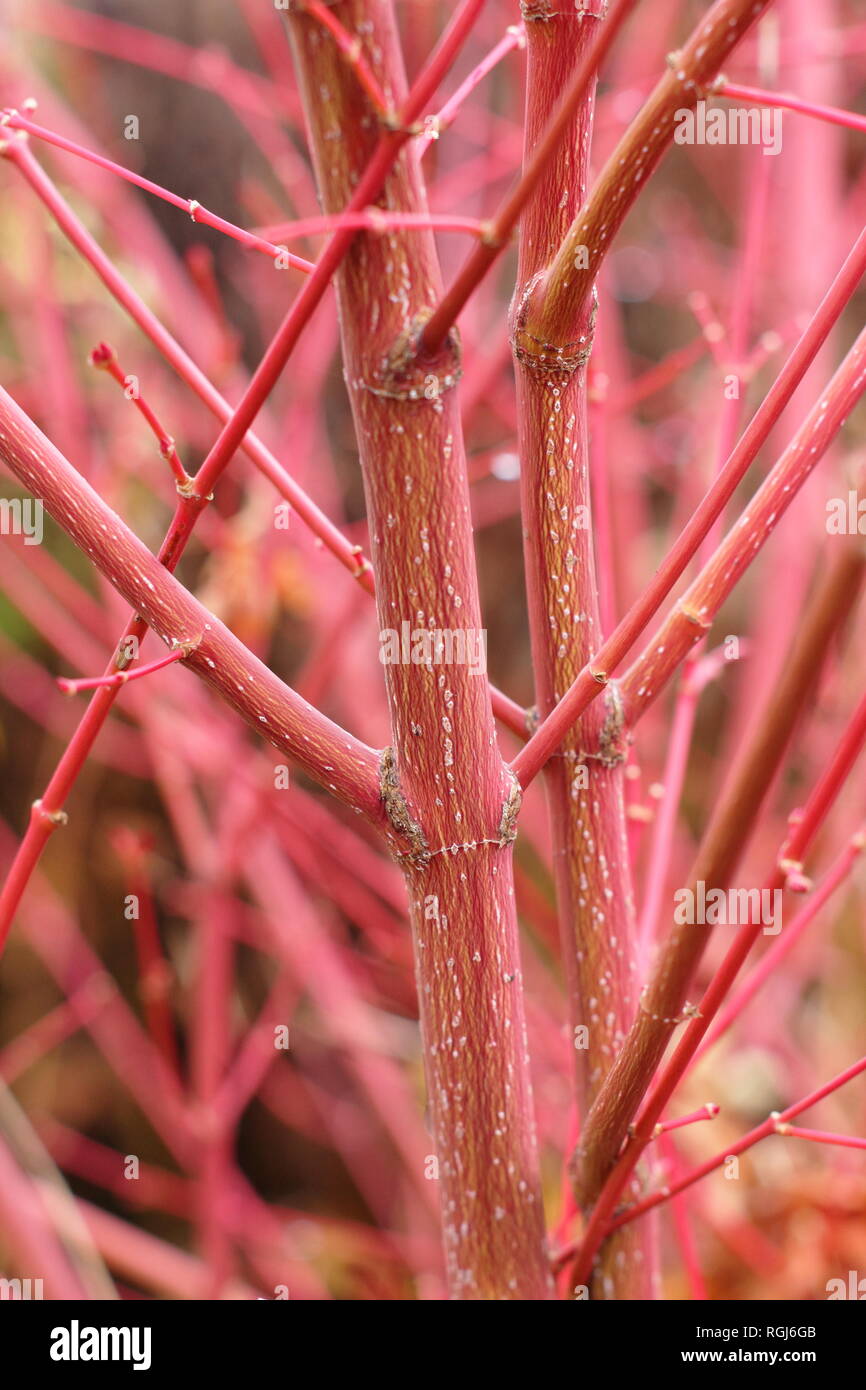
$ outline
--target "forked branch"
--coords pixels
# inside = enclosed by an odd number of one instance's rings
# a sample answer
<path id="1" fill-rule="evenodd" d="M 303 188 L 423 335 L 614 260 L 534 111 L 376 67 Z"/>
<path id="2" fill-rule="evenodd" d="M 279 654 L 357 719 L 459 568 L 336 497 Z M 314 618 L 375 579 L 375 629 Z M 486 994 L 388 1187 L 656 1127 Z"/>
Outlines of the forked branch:
<path id="1" fill-rule="evenodd" d="M 5 391 L 0 388 L 0 459 L 32 495 L 43 502 L 47 511 L 168 646 L 197 642 L 184 661 L 245 719 L 252 729 L 290 757 L 314 779 L 382 829 L 386 824 L 379 790 L 377 753 L 315 710 L 256 657 L 214 616 L 201 605 L 168 571 L 39 430 Z"/>

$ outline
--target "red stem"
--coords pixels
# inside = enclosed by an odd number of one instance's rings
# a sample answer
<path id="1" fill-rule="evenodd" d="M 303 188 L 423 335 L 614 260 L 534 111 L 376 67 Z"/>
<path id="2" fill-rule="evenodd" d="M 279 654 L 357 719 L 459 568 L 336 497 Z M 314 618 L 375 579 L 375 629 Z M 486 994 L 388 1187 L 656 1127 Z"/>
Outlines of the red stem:
<path id="1" fill-rule="evenodd" d="M 547 172 L 562 140 L 619 30 L 638 0 L 614 0 L 609 16 L 596 34 L 593 46 L 587 51 L 562 95 L 555 114 L 535 144 L 532 156 L 525 164 L 518 184 L 491 220 L 484 241 L 472 254 L 454 282 L 422 330 L 420 346 L 422 352 L 432 357 L 439 350 L 466 303 L 505 247 L 521 215 Z"/>
<path id="2" fill-rule="evenodd" d="M 314 269 L 313 264 L 258 236 L 231 223 L 211 212 L 195 199 L 181 197 L 107 158 L 84 148 L 80 144 L 22 117 L 16 110 L 6 109 L 0 116 L 0 127 L 22 131 L 86 160 L 141 188 L 187 213 L 195 221 L 219 231 L 250 249 L 260 251 L 274 259 L 282 255 L 292 268 L 309 275 Z"/>
<path id="3" fill-rule="evenodd" d="M 604 688 L 611 675 L 673 587 L 739 485 L 854 292 L 866 269 L 866 230 L 860 236 L 779 375 L 725 465 L 643 593 L 534 734 L 511 764 L 523 788 L 529 785 L 561 742 L 566 732 Z"/>
<path id="4" fill-rule="evenodd" d="M 445 672 L 392 655 L 384 666 L 393 747 L 382 763 L 382 793 L 390 817 L 408 829 L 412 842 L 400 857 L 410 899 L 428 1101 L 438 1161 L 447 1272 L 451 1296 L 462 1299 L 547 1299 L 553 1291 L 546 1255 L 530 1083 L 523 1042 L 525 1022 L 511 856 L 517 793 L 496 745 L 487 683 L 458 660 Z M 376 572 L 380 629 L 385 634 L 417 619 L 476 635 L 482 629 L 458 393 L 459 362 L 456 344 L 449 341 L 437 360 L 420 364 L 413 350 L 416 333 L 442 285 L 432 232 L 393 230 L 387 238 L 359 235 L 337 278 L 343 357 L 361 459 Z M 380 159 L 363 95 L 302 13 L 294 11 L 289 22 L 325 213 L 345 207 L 350 191 L 364 188 Z M 404 82 L 391 0 L 347 0 L 340 13 L 348 29 L 362 35 L 384 88 L 399 92 Z M 388 171 L 387 205 L 399 212 L 424 213 L 427 200 L 416 146 Z M 463 7 L 463 31 L 478 6 Z M 338 144 L 328 138 L 333 128 L 344 133 Z"/>
<path id="5" fill-rule="evenodd" d="M 161 455 L 166 459 L 177 483 L 183 488 L 187 488 L 191 481 L 177 454 L 174 440 L 164 429 L 155 413 L 136 389 L 129 397 L 147 423 L 157 440 Z M 134 378 L 124 373 L 118 362 L 114 351 L 107 343 L 101 343 L 90 353 L 89 362 L 98 369 L 106 371 L 124 390 L 125 394 L 129 392 Z"/>
<path id="6" fill-rule="evenodd" d="M 111 674 L 93 678 L 80 679 L 58 678 L 57 685 L 64 694 L 73 695 L 84 691 L 105 688 L 119 688 L 128 682 L 156 672 L 177 661 L 185 659 L 189 654 L 189 646 L 182 643 L 177 649 L 164 656 L 144 665 L 127 670 L 116 671 Z"/>
<path id="7" fill-rule="evenodd" d="M 848 877 L 866 846 L 866 836 L 862 831 L 854 836 L 812 892 L 803 907 L 786 928 L 783 933 L 761 957 L 754 969 L 737 992 L 733 994 L 719 1015 L 696 1056 L 696 1061 L 728 1030 L 748 1005 L 762 985 L 777 971 L 778 967 L 841 883 Z"/>
<path id="8" fill-rule="evenodd" d="M 164 642 L 197 643 L 186 658 L 189 665 L 211 685 L 261 734 L 292 756 L 314 777 L 380 825 L 383 820 L 378 781 L 378 761 L 374 752 L 321 715 L 286 686 L 173 578 L 158 560 L 41 433 L 5 392 L 0 389 L 0 458 L 92 560 Z"/>
<path id="9" fill-rule="evenodd" d="M 774 92 L 731 83 L 726 81 L 714 89 L 716 96 L 800 112 L 843 127 L 866 132 L 866 117 L 853 112 L 808 101 L 790 94 Z"/>
<path id="10" fill-rule="evenodd" d="M 866 388 L 866 333 L 864 329 L 807 418 L 727 536 L 653 638 L 621 679 L 620 687 L 626 722 L 633 726 L 657 698 L 687 653 L 705 636 L 721 606 L 777 526 L 798 493 L 827 450 Z"/>
<path id="11" fill-rule="evenodd" d="M 654 1138 L 680 1128 L 697 1122 L 715 1119 L 719 1113 L 720 1109 L 719 1105 L 715 1103 L 707 1103 L 698 1110 L 676 1120 L 661 1122 L 656 1125 L 653 1134 Z"/>
<path id="12" fill-rule="evenodd" d="M 644 1103 L 626 1146 L 603 1186 L 594 1207 L 581 1249 L 580 1264 L 583 1270 L 591 1266 L 600 1243 L 609 1227 L 612 1213 L 641 1153 L 651 1138 L 656 1124 L 677 1086 L 693 1061 L 695 1054 L 721 1004 L 728 995 L 743 963 L 762 929 L 761 922 L 743 925 L 694 1011 L 690 1011 L 690 1022 Z M 866 741 L 866 700 L 864 696 L 849 723 L 828 766 L 813 790 L 804 808 L 792 818 L 793 829 L 765 886 L 770 892 L 782 889 L 792 872 L 801 871 L 805 853 L 829 812 Z"/>
<path id="13" fill-rule="evenodd" d="M 784 1111 L 773 1115 L 725 1150 L 660 1191 L 631 1206 L 611 1220 L 609 1229 L 616 1229 L 636 1219 L 692 1185 L 717 1168 L 722 1167 L 728 1158 L 737 1156 L 767 1136 L 779 1131 L 779 1127 L 814 1105 L 866 1070 L 866 1056 L 836 1077 Z M 581 1283 L 580 1276 L 584 1269 L 584 1258 L 581 1254 L 581 1263 L 575 1267 L 575 1281 Z M 866 1141 L 860 1140 L 853 1143 L 854 1147 L 866 1146 Z"/>

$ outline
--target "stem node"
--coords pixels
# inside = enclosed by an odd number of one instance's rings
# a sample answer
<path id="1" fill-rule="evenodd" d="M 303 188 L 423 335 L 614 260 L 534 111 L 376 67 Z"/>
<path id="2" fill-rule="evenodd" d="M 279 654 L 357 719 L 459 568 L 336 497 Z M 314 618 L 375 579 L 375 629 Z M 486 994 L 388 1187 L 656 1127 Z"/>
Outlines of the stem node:
<path id="1" fill-rule="evenodd" d="M 68 816 L 66 812 L 60 809 L 50 811 L 43 804 L 42 799 L 37 799 L 32 804 L 32 814 L 33 818 L 52 828 L 68 824 Z"/>

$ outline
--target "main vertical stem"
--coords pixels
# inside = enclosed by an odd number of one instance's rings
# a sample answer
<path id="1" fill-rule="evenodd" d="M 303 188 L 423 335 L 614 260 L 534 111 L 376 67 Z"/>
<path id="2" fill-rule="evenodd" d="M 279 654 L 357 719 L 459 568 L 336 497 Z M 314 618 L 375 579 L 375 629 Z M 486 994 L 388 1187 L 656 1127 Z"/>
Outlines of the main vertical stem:
<path id="1" fill-rule="evenodd" d="M 561 244 L 585 197 L 594 104 L 594 87 L 590 89 L 522 221 L 517 291 L 511 317 L 517 381 L 525 555 L 532 650 L 539 715 L 546 717 L 602 643 L 591 523 L 586 386 L 587 364 L 592 347 L 595 303 L 570 328 L 567 342 L 543 343 L 526 330 L 525 309 L 542 273 Z M 578 1105 L 585 1116 L 632 1021 L 637 1004 L 635 916 L 625 833 L 622 732 L 615 686 L 611 682 L 603 697 L 591 704 L 548 765 L 546 781 L 554 854 L 554 873 L 575 1054 Z M 606 8 L 600 0 L 572 13 L 552 0 L 525 0 L 528 67 L 524 158 L 528 159 L 564 86 L 591 41 Z M 604 1298 L 653 1297 L 655 1262 L 651 1230 L 641 1223 L 612 1237 L 599 1260 L 591 1295 Z"/>
<path id="2" fill-rule="evenodd" d="M 364 475 L 392 737 L 382 764 L 382 797 L 398 839 L 410 894 L 427 1089 L 436 1147 L 450 1293 L 462 1299 L 543 1299 L 551 1297 L 527 1056 L 511 857 L 520 794 L 497 748 L 486 678 L 472 658 L 482 638 L 463 443 L 456 387 L 460 370 L 456 340 L 450 339 L 433 361 L 417 362 L 416 333 L 442 290 L 433 236 L 424 230 L 358 236 L 336 279 L 344 363 Z M 381 134 L 375 112 L 330 35 L 297 6 L 290 27 L 324 211 L 337 213 L 347 204 Z M 349 34 L 355 36 L 391 107 L 398 110 L 406 89 L 391 0 L 339 0 L 331 9 Z M 408 144 L 387 181 L 381 206 L 423 214 L 427 201 L 415 150 Z M 415 640 L 422 631 L 457 634 L 450 658 Z"/>

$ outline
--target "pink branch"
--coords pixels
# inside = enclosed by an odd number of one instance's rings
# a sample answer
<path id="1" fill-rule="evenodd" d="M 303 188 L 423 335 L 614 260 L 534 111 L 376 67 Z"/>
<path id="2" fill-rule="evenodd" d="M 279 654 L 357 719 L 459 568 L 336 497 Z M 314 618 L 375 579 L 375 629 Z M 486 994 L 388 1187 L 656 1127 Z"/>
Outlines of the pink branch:
<path id="1" fill-rule="evenodd" d="M 195 199 L 181 197 L 107 158 L 85 148 L 79 144 L 31 121 L 12 109 L 5 109 L 0 117 L 0 126 L 24 132 L 86 160 L 108 171 L 186 212 L 195 221 L 219 231 L 250 249 L 262 252 L 273 259 L 284 257 L 287 265 L 309 275 L 315 269 L 313 264 L 286 251 L 284 247 L 276 245 L 231 223 L 211 212 Z"/>
<path id="2" fill-rule="evenodd" d="M 846 110 L 815 103 L 802 99 L 790 94 L 772 92 L 746 86 L 742 86 L 725 81 L 715 89 L 714 94 L 726 98 L 795 111 L 847 128 L 866 132 L 866 117 Z"/>
<path id="3" fill-rule="evenodd" d="M 780 1115 L 774 1126 L 774 1132 L 781 1136 L 798 1138 L 808 1141 L 838 1147 L 866 1150 L 866 1138 L 845 1135 L 832 1132 L 806 1129 L 801 1128 L 790 1125 Z"/>
<path id="4" fill-rule="evenodd" d="M 187 658 L 188 664 L 236 710 L 253 729 L 296 760 L 312 776 L 375 823 L 384 824 L 375 753 L 320 714 L 283 683 L 194 598 L 171 575 L 9 397 L 0 388 L 0 458 L 94 562 L 113 585 L 166 643 L 197 643 Z"/>
<path id="5" fill-rule="evenodd" d="M 470 94 L 499 62 L 512 50 L 525 47 L 525 32 L 522 24 L 510 26 L 505 35 L 473 70 L 436 114 L 425 118 L 425 134 L 419 139 L 419 149 L 423 153 L 435 142 L 454 121 L 458 112 Z"/>
<path id="6" fill-rule="evenodd" d="M 178 457 L 174 440 L 163 428 L 155 413 L 136 390 L 131 396 L 128 395 L 133 378 L 124 373 L 118 362 L 114 350 L 107 344 L 103 342 L 90 352 L 89 362 L 97 369 L 106 371 L 124 390 L 146 422 L 157 439 L 161 455 L 168 463 L 177 483 L 183 488 L 187 488 L 191 480 Z"/>
<path id="7" fill-rule="evenodd" d="M 715 1025 L 710 1031 L 696 1058 L 701 1057 L 734 1022 L 748 1005 L 762 986 L 773 974 L 838 887 L 849 875 L 866 845 L 866 834 L 862 831 L 855 835 L 782 934 L 764 954 L 742 986 L 732 997 L 718 1016 Z"/>
<path id="8" fill-rule="evenodd" d="M 219 420 L 225 422 L 232 418 L 233 408 L 215 388 L 203 372 L 129 285 L 65 201 L 27 148 L 12 141 L 4 153 L 15 165 L 48 209 L 60 228 L 120 304 L 180 377 Z M 249 431 L 240 446 L 259 470 L 273 485 L 321 542 L 366 589 L 373 591 L 372 569 L 359 546 L 354 546 L 316 505 L 259 439 Z"/>
<path id="9" fill-rule="evenodd" d="M 717 1103 L 707 1103 L 698 1110 L 676 1120 L 661 1122 L 656 1125 L 653 1134 L 654 1138 L 680 1128 L 697 1122 L 715 1119 L 721 1110 Z"/>
<path id="10" fill-rule="evenodd" d="M 38 1185 L 19 1165 L 5 1139 L 0 1136 L 0 1213 L 5 1237 L 28 1276 L 42 1279 L 49 1298 L 77 1301 L 87 1297 L 87 1290 L 72 1267 L 57 1233 L 54 1213 L 50 1213 Z"/>
<path id="11" fill-rule="evenodd" d="M 606 686 L 611 675 L 672 588 L 736 490 L 857 287 L 866 267 L 866 230 L 859 238 L 779 375 L 725 465 L 642 594 L 597 653 L 511 764 L 522 786 L 526 787 L 535 777 L 561 742 L 565 733 Z"/>
<path id="12" fill-rule="evenodd" d="M 696 1052 L 762 928 L 760 921 L 744 923 L 695 1009 L 687 1011 L 690 1022 L 645 1100 L 625 1146 L 602 1186 L 584 1237 L 580 1262 L 582 1268 L 590 1268 L 619 1198 L 666 1105 L 695 1058 Z M 790 817 L 792 831 L 764 888 L 771 892 L 784 889 L 792 875 L 801 876 L 804 855 L 825 820 L 866 741 L 866 699 L 864 695 L 847 726 L 829 764 L 815 786 L 804 808 Z M 628 1068 L 639 1060 L 635 1049 L 627 1043 L 608 1077 L 608 1090 L 629 1100 Z M 582 1175 L 589 1191 L 595 1186 L 598 1171 L 605 1162 L 596 1149 L 592 1159 L 596 1172 Z M 602 1147 L 611 1150 L 617 1130 L 608 1124 Z M 677 1020 L 666 1019 L 665 1039 L 672 1031 Z M 641 1012 L 638 1021 L 651 1015 Z"/>
<path id="13" fill-rule="evenodd" d="M 397 212 L 372 206 L 362 210 L 280 223 L 259 230 L 260 234 L 269 238 L 295 239 L 343 229 L 365 230 L 380 234 L 392 229 L 412 229 L 461 232 L 481 237 L 485 234 L 486 224 L 472 218 L 453 215 Z"/>
<path id="14" fill-rule="evenodd" d="M 51 212 L 61 229 L 118 301 L 180 376 L 219 420 L 227 423 L 233 419 L 233 409 L 123 278 L 58 192 L 27 148 L 12 141 L 5 152 Z M 255 435 L 248 430 L 238 445 L 291 506 L 313 533 L 370 595 L 375 591 L 373 569 L 361 546 L 351 543 L 328 518 Z M 526 737 L 526 713 L 519 705 L 495 688 L 490 689 L 495 716 L 520 737 Z M 350 228 L 337 233 L 327 249 L 337 265 L 357 232 Z M 205 496 L 213 485 L 212 479 L 208 485 L 196 489 Z M 306 288 L 312 287 L 316 276 L 311 276 Z M 337 240 L 346 242 L 334 251 Z"/>
<path id="15" fill-rule="evenodd" d="M 189 656 L 196 643 L 180 643 L 177 648 L 165 656 L 144 665 L 127 670 L 120 670 L 108 675 L 98 677 L 81 679 L 58 678 L 56 683 L 63 694 L 72 695 L 85 691 L 103 688 L 118 688 L 131 681 L 153 673 Z"/>
<path id="16" fill-rule="evenodd" d="M 470 297 L 506 246 L 512 233 L 550 164 L 567 129 L 624 22 L 638 0 L 614 0 L 611 10 L 582 61 L 578 65 L 547 127 L 537 142 L 532 157 L 525 165 L 518 184 L 491 221 L 484 241 L 471 255 L 423 329 L 420 344 L 423 353 L 432 358 L 441 348 L 452 326 Z"/>
<path id="17" fill-rule="evenodd" d="M 810 1108 L 866 1070 L 866 1056 L 833 1079 L 781 1113 L 774 1113 L 766 1120 L 738 1141 L 713 1158 L 686 1174 L 669 1186 L 627 1209 L 610 1222 L 611 1231 L 628 1223 L 686 1189 L 717 1168 L 722 1167 L 728 1158 L 737 1156 L 767 1136 L 785 1131 L 779 1127 L 786 1126 L 789 1120 Z M 866 1147 L 866 1140 L 853 1141 L 853 1147 Z M 580 1277 L 582 1270 L 579 1266 L 575 1272 L 575 1282 L 582 1282 Z"/>

